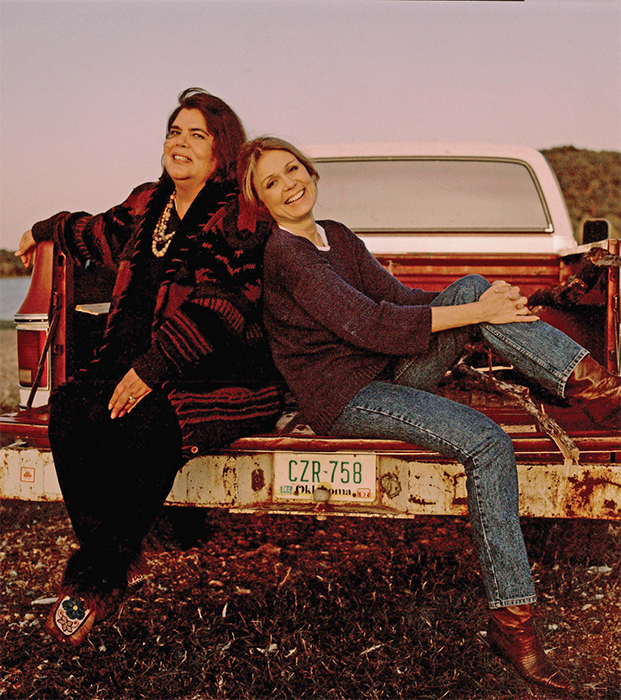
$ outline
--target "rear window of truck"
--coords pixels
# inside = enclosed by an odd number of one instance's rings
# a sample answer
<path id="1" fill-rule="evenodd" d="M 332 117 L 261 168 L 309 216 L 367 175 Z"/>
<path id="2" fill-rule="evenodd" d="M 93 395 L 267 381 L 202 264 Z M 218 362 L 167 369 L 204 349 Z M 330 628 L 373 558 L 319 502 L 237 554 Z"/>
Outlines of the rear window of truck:
<path id="1" fill-rule="evenodd" d="M 358 158 L 317 161 L 316 166 L 320 175 L 318 200 L 315 211 L 317 219 L 333 219 L 360 233 L 405 232 L 425 231 L 430 232 L 547 232 L 551 230 L 551 221 L 535 176 L 526 164 L 518 161 L 435 158 Z"/>

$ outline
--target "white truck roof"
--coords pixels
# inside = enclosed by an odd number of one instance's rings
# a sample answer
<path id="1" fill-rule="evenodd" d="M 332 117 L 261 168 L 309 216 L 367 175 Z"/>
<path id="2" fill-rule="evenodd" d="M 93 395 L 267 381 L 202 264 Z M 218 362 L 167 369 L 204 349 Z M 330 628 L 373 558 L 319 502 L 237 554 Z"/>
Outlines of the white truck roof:
<path id="1" fill-rule="evenodd" d="M 317 218 L 332 218 L 340 221 L 358 233 L 372 252 L 378 254 L 400 253 L 533 254 L 565 254 L 576 249 L 577 245 L 566 205 L 555 175 L 543 155 L 534 148 L 517 145 L 478 143 L 364 143 L 311 145 L 303 149 L 316 163 L 320 176 Z"/>

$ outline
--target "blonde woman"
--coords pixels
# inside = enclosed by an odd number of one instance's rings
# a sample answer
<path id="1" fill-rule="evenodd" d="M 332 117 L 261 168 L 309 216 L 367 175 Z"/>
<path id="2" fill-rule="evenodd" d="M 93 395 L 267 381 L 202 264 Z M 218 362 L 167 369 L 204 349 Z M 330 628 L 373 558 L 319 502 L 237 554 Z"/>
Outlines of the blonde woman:
<path id="1" fill-rule="evenodd" d="M 528 680 L 549 688 L 568 692 L 572 686 L 547 659 L 533 627 L 534 586 L 519 523 L 517 474 L 512 442 L 505 432 L 484 414 L 435 394 L 436 387 L 475 333 L 508 362 L 552 392 L 575 399 L 600 424 L 618 428 L 621 397 L 621 381 L 598 366 L 580 345 L 531 314 L 518 288 L 499 280 L 492 284 L 478 275 L 467 275 L 440 293 L 406 288 L 380 266 L 356 236 L 340 222 L 314 220 L 318 175 L 311 161 L 294 146 L 274 137 L 261 137 L 243 146 L 237 170 L 243 195 L 258 219 L 268 219 L 272 226 L 264 256 L 264 318 L 275 363 L 296 396 L 304 417 L 317 434 L 347 437 L 388 438 L 419 444 L 462 462 L 466 472 L 470 520 L 490 608 L 488 641 Z"/>

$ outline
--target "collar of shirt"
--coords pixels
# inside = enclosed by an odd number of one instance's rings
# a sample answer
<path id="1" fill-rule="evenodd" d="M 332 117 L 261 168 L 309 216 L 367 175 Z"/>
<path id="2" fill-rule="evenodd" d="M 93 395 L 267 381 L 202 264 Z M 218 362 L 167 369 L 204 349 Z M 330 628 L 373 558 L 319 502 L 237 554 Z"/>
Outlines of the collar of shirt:
<path id="1" fill-rule="evenodd" d="M 322 251 L 330 251 L 330 246 L 328 242 L 327 237 L 325 230 L 321 225 L 317 224 L 316 227 L 319 235 L 323 243 L 322 247 L 315 244 L 318 249 Z M 280 229 L 289 233 L 293 235 L 299 235 L 284 227 L 279 225 Z"/>

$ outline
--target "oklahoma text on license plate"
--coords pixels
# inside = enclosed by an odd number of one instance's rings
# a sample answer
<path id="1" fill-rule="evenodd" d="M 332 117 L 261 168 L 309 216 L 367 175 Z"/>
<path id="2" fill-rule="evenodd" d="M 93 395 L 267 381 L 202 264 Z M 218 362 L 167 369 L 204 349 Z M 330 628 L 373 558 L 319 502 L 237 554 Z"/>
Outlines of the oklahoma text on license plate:
<path id="1" fill-rule="evenodd" d="M 330 502 L 348 502 L 369 503 L 374 501 L 376 497 L 377 481 L 376 472 L 377 456 L 372 454 L 278 452 L 274 456 L 274 497 L 279 500 L 300 500 L 313 502 L 313 491 L 321 483 L 330 483 L 332 487 Z"/>

